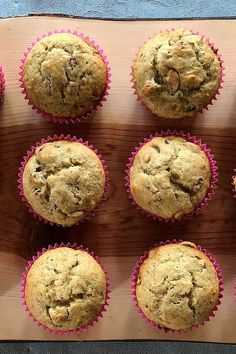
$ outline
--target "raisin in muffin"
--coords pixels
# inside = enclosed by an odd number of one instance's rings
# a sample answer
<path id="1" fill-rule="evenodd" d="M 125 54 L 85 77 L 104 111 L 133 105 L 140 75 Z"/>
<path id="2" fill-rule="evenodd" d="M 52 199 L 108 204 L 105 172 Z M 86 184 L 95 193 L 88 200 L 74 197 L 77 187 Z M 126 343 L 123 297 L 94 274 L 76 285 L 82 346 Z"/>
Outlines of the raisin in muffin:
<path id="1" fill-rule="evenodd" d="M 96 106 L 104 94 L 106 83 L 106 65 L 96 49 L 87 40 L 83 39 L 77 35 L 68 33 L 57 33 L 44 38 L 35 44 L 30 51 L 23 65 L 22 79 L 24 88 L 28 98 L 33 104 L 37 108 L 46 113 L 58 117 L 78 117 L 87 113 Z"/>
<path id="2" fill-rule="evenodd" d="M 33 264 L 27 274 L 25 286 L 25 299 L 27 307 L 36 320 L 50 329 L 59 330 L 71 330 L 78 329 L 96 319 L 105 304 L 106 296 L 106 277 L 104 271 L 96 260 L 86 252 L 82 250 L 75 250 L 68 247 L 61 247 L 45 251 Z"/>
<path id="3" fill-rule="evenodd" d="M 59 224 L 63 226 L 71 226 L 84 218 L 88 212 L 92 211 L 102 199 L 105 187 L 105 172 L 101 161 L 94 151 L 79 142 L 59 140 L 60 141 L 49 142 L 37 147 L 32 157 L 27 161 L 24 169 L 22 178 L 24 195 L 34 212 L 50 222 Z"/>
<path id="4" fill-rule="evenodd" d="M 216 53 L 202 37 L 184 29 L 177 29 L 179 30 L 159 33 L 147 41 L 141 48 L 133 65 L 132 72 L 136 90 L 139 97 L 148 108 L 155 114 L 160 117 L 167 118 L 174 118 L 191 117 L 204 108 L 211 100 L 215 95 L 219 88 L 221 76 L 221 63 L 217 57 Z"/>
<path id="5" fill-rule="evenodd" d="M 174 330 L 183 330 L 202 323 L 206 320 L 216 307 L 219 297 L 219 283 L 217 273 L 213 264 L 207 256 L 202 252 L 198 250 L 194 243 L 187 242 L 160 246 L 150 251 L 148 257 L 141 265 L 137 275 L 136 294 L 136 298 L 138 305 L 148 319 L 154 322 L 162 327 Z"/>
<path id="6" fill-rule="evenodd" d="M 191 213 L 204 199 L 210 187 L 211 181 L 211 170 L 209 161 L 205 153 L 198 145 L 188 141 L 181 137 L 173 136 L 168 136 L 164 137 L 155 137 L 145 144 L 142 147 L 137 153 L 135 157 L 129 172 L 131 194 L 138 205 L 146 211 L 158 217 L 180 219 L 185 215 Z"/>

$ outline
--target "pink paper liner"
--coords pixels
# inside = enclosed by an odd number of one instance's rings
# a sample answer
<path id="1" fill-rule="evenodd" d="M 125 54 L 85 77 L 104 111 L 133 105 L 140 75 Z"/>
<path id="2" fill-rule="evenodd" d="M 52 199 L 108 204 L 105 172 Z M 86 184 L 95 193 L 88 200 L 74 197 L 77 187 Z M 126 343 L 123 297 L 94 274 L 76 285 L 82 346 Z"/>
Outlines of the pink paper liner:
<path id="1" fill-rule="evenodd" d="M 44 138 L 39 142 L 38 142 L 29 150 L 28 150 L 26 155 L 24 156 L 19 169 L 18 176 L 18 186 L 22 200 L 28 208 L 29 212 L 33 214 L 37 218 L 41 221 L 43 221 L 47 224 L 48 223 L 51 225 L 56 225 L 62 227 L 67 227 L 57 223 L 49 221 L 39 214 L 32 208 L 24 194 L 23 185 L 23 175 L 26 164 L 30 158 L 34 155 L 36 148 L 48 142 L 50 142 L 62 140 L 80 143 L 87 147 L 95 153 L 99 158 L 102 164 L 105 174 L 105 183 L 104 192 L 102 197 L 100 201 L 93 210 L 90 211 L 85 214 L 84 218 L 80 220 L 72 226 L 74 226 L 87 220 L 93 217 L 102 204 L 107 198 L 108 191 L 109 187 L 109 174 L 108 169 L 106 163 L 101 154 L 99 154 L 98 150 L 94 149 L 93 145 L 89 145 L 88 141 L 84 142 L 81 138 L 77 140 L 76 136 L 72 137 L 69 135 L 65 136 L 62 134 L 58 136 L 56 135 L 47 137 L 45 140 Z"/>
<path id="2" fill-rule="evenodd" d="M 70 243 L 65 244 L 62 242 L 61 244 L 49 245 L 48 248 L 43 248 L 41 251 L 37 252 L 37 256 L 33 256 L 31 261 L 29 261 L 25 267 L 24 271 L 22 275 L 21 284 L 21 297 L 23 300 L 23 306 L 25 307 L 25 311 L 28 312 L 29 317 L 32 317 L 33 321 L 40 327 L 46 330 L 50 333 L 55 333 L 61 335 L 70 335 L 81 334 L 86 332 L 96 324 L 98 323 L 99 319 L 103 317 L 104 314 L 107 310 L 107 306 L 109 305 L 110 295 L 109 297 L 110 291 L 110 280 L 107 272 L 104 268 L 104 266 L 99 257 L 94 254 L 94 252 L 89 252 L 88 248 L 84 248 L 82 245 L 78 246 L 75 242 L 72 246 Z M 25 297 L 25 291 L 27 275 L 31 267 L 38 258 L 43 254 L 49 250 L 58 248 L 60 247 L 68 247 L 74 249 L 79 249 L 84 251 L 91 255 L 99 264 L 103 270 L 105 274 L 106 278 L 106 295 L 105 302 L 101 310 L 95 319 L 91 320 L 88 324 L 83 326 L 78 329 L 70 330 L 56 330 L 48 328 L 47 326 L 39 322 L 33 315 L 30 311 L 27 305 Z"/>
<path id="3" fill-rule="evenodd" d="M 234 302 L 236 302 L 236 280 L 234 280 L 233 294 L 234 298 Z M 236 275 L 235 276 L 236 278 Z"/>
<path id="4" fill-rule="evenodd" d="M 191 136 L 190 133 L 184 133 L 183 131 L 171 130 L 161 131 L 160 133 L 156 133 L 148 138 L 145 138 L 144 141 L 139 143 L 140 146 L 135 148 L 135 151 L 131 153 L 132 157 L 128 161 L 125 179 L 125 183 L 129 197 L 138 210 L 139 210 L 148 217 L 152 217 L 154 220 L 158 219 L 159 221 L 172 222 L 179 222 L 183 220 L 190 219 L 194 215 L 198 215 L 199 211 L 205 207 L 211 199 L 215 192 L 217 186 L 218 180 L 218 168 L 214 156 L 209 148 L 199 139 L 195 136 Z M 209 161 L 211 172 L 211 178 L 210 187 L 207 192 L 202 202 L 197 205 L 191 213 L 185 215 L 180 219 L 176 219 L 175 217 L 167 218 L 162 217 L 151 213 L 143 209 L 134 199 L 131 192 L 130 185 L 130 169 L 132 166 L 136 155 L 139 151 L 145 144 L 151 140 L 156 137 L 161 137 L 174 136 L 172 135 L 183 138 L 190 142 L 197 144 L 206 155 Z"/>
<path id="5" fill-rule="evenodd" d="M 5 79 L 3 69 L 0 65 L 0 105 L 3 102 L 5 94 Z"/>
<path id="6" fill-rule="evenodd" d="M 65 124 L 73 123 L 77 123 L 87 119 L 93 116 L 98 109 L 98 108 L 103 106 L 103 102 L 107 101 L 107 97 L 109 94 L 111 79 L 110 80 L 111 75 L 110 70 L 111 72 L 109 61 L 107 60 L 107 56 L 103 54 L 103 50 L 96 44 L 94 40 L 90 40 L 90 38 L 83 33 L 80 33 L 76 31 L 66 30 L 62 29 L 60 30 L 56 30 L 47 34 L 42 35 L 36 39 L 26 51 L 24 54 L 24 58 L 21 61 L 19 76 L 20 87 L 25 97 L 24 98 L 28 101 L 28 105 L 32 106 L 32 109 L 54 123 Z M 76 35 L 80 37 L 84 40 L 90 43 L 97 51 L 101 57 L 106 66 L 106 80 L 104 92 L 100 99 L 93 108 L 86 113 L 76 117 L 61 117 L 50 114 L 43 111 L 34 105 L 30 100 L 25 89 L 23 79 L 23 67 L 27 57 L 29 53 L 35 44 L 44 38 L 56 33 L 68 33 Z"/>
<path id="7" fill-rule="evenodd" d="M 217 100 L 217 96 L 220 95 L 220 91 L 223 87 L 224 79 L 223 79 L 225 75 L 224 72 L 225 68 L 223 65 L 224 61 L 222 60 L 222 56 L 214 46 L 214 43 L 210 42 L 209 38 L 207 38 L 199 33 L 199 32 L 191 30 L 188 31 L 192 32 L 192 34 L 201 36 L 202 39 L 206 42 L 216 55 L 220 63 L 221 71 L 220 79 L 218 88 L 214 96 L 204 105 L 200 111 L 196 111 L 194 115 L 192 116 L 185 116 L 178 118 L 170 118 L 160 117 L 156 114 L 152 112 L 150 108 L 144 103 L 142 99 L 139 95 L 136 88 L 136 84 L 135 80 L 133 76 L 132 68 L 134 63 L 135 63 L 138 53 L 141 48 L 141 46 L 136 54 L 136 56 L 134 60 L 133 58 L 131 69 L 130 76 L 131 74 L 131 87 L 134 91 L 134 93 L 137 97 L 137 99 L 144 108 L 156 118 L 161 119 L 175 120 L 182 119 L 189 119 L 194 118 L 197 114 L 198 113 L 202 113 L 204 109 L 208 110 L 209 106 L 209 105 L 213 105 L 213 100 Z M 177 29 L 171 28 L 171 30 L 161 31 L 159 33 L 176 31 L 175 30 Z M 142 46 L 148 42 L 155 35 L 148 37 L 147 41 L 144 42 Z"/>
<path id="8" fill-rule="evenodd" d="M 233 181 L 235 177 L 236 179 L 236 169 L 234 169 L 233 172 L 235 173 L 232 177 L 232 182 L 231 183 L 233 187 L 232 190 L 233 194 L 233 198 L 236 199 L 236 192 L 235 187 Z"/>
<path id="9" fill-rule="evenodd" d="M 218 301 L 215 307 L 206 320 L 202 323 L 194 325 L 187 329 L 181 330 L 175 330 L 163 327 L 162 326 L 147 318 L 139 306 L 137 301 L 136 294 L 136 285 L 140 267 L 142 264 L 148 257 L 150 251 L 156 248 L 164 245 L 173 244 L 184 242 L 183 240 L 179 240 L 173 239 L 175 240 L 169 240 L 160 242 L 160 243 L 155 245 L 145 252 L 144 255 L 139 258 L 136 263 L 131 276 L 131 290 L 132 300 L 139 313 L 145 322 L 152 326 L 153 328 L 157 328 L 162 331 L 176 334 L 181 333 L 185 333 L 193 330 L 194 329 L 204 325 L 207 322 L 213 317 L 214 317 L 217 311 L 220 304 L 221 304 L 221 300 L 223 296 L 224 286 L 221 267 L 212 254 L 207 250 L 203 248 L 199 245 L 197 245 L 197 249 L 205 254 L 213 264 L 216 271 L 219 283 L 219 296 Z"/>

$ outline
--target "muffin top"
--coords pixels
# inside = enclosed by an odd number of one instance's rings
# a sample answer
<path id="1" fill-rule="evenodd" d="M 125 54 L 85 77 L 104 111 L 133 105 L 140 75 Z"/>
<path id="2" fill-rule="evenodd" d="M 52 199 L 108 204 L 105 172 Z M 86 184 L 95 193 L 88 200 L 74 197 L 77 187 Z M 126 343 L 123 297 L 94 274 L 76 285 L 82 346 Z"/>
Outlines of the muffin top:
<path id="1" fill-rule="evenodd" d="M 69 330 L 78 329 L 97 317 L 105 303 L 106 293 L 106 279 L 105 274 L 101 267 L 95 259 L 86 252 L 81 250 L 76 250 L 66 247 L 58 248 L 47 251 L 35 261 L 27 274 L 25 292 L 26 303 L 30 311 L 37 320 L 51 329 L 62 330 Z"/>
<path id="2" fill-rule="evenodd" d="M 23 187 L 24 195 L 35 212 L 49 221 L 69 227 L 85 217 L 86 212 L 92 211 L 101 200 L 104 192 L 105 184 L 105 173 L 101 162 L 98 156 L 89 148 L 78 142 L 66 141 L 56 141 L 43 144 L 36 148 L 34 155 L 29 159 L 25 166 L 23 174 Z"/>
<path id="3" fill-rule="evenodd" d="M 160 117 L 169 118 L 178 118 L 192 116 L 203 108 L 215 95 L 219 86 L 221 74 L 221 66 L 216 54 L 203 39 L 202 37 L 184 29 L 179 29 L 174 31 L 159 33 L 147 41 L 140 49 L 133 67 L 133 75 L 137 92 L 140 98 L 152 112 Z"/>
<path id="4" fill-rule="evenodd" d="M 65 33 L 58 33 L 45 38 L 36 43 L 30 51 L 23 66 L 23 83 L 29 99 L 33 104 L 44 112 L 60 117 L 73 117 L 83 115 L 93 108 L 104 94 L 106 79 L 106 66 L 98 52 L 89 42 L 76 35 Z"/>
<path id="5" fill-rule="evenodd" d="M 171 244 L 158 247 L 150 251 L 148 257 L 140 267 L 136 287 L 136 295 L 139 306 L 146 316 L 151 320 L 163 327 L 175 330 L 187 329 L 195 324 L 199 324 L 205 321 L 214 309 L 218 301 L 219 295 L 219 284 L 217 274 L 213 265 L 207 256 L 196 248 L 195 244 L 188 242 L 183 242 L 178 244 Z"/>
<path id="6" fill-rule="evenodd" d="M 130 187 L 132 195 L 137 204 L 145 210 L 159 217 L 180 219 L 186 214 L 191 213 L 196 206 L 203 200 L 210 186 L 211 176 L 211 171 L 208 159 L 204 151 L 202 151 L 198 145 L 190 142 L 181 137 L 171 136 L 166 137 L 155 137 L 141 148 L 136 155 L 130 170 Z"/>

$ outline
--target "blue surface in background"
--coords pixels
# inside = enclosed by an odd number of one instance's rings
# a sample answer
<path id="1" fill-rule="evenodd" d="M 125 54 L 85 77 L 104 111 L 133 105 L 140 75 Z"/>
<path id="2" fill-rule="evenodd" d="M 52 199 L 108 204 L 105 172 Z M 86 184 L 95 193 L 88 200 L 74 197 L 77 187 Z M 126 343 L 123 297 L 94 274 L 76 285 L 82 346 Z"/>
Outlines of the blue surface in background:
<path id="1" fill-rule="evenodd" d="M 50 13 L 51 14 L 63 14 L 72 16 L 87 17 L 112 18 L 127 18 L 131 19 L 142 18 L 174 18 L 197 17 L 231 17 L 236 16 L 236 0 L 212 0 L 210 1 L 202 0 L 118 0 L 36 0 L 0 0 L 0 17 L 24 16 L 30 14 Z"/>

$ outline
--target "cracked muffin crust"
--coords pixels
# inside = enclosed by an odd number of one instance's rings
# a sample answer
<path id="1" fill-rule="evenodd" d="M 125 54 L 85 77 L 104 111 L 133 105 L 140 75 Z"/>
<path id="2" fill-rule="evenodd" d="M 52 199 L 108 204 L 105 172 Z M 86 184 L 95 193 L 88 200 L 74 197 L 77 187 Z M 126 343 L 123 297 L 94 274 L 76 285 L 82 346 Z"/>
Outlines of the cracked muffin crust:
<path id="1" fill-rule="evenodd" d="M 173 119 L 178 118 L 194 116 L 197 112 L 201 111 L 203 107 L 207 105 L 217 92 L 220 84 L 221 74 L 221 65 L 216 53 L 202 37 L 184 29 L 179 29 L 174 31 L 159 33 L 147 41 L 141 48 L 133 65 L 132 70 L 135 86 L 138 96 L 153 113 L 160 117 Z"/>
<path id="2" fill-rule="evenodd" d="M 135 156 L 134 160 L 129 172 L 130 186 L 131 193 L 136 203 L 146 211 L 156 216 L 164 218 L 169 218 L 182 219 L 184 215 L 191 213 L 203 200 L 210 186 L 211 180 L 211 170 L 208 158 L 198 145 L 188 141 L 181 137 L 173 136 L 167 136 L 165 137 L 155 137 L 141 147 Z"/>
<path id="3" fill-rule="evenodd" d="M 35 212 L 47 220 L 65 226 L 71 226 L 84 218 L 86 214 L 94 209 L 101 200 L 103 196 L 105 188 L 105 173 L 102 163 L 96 153 L 86 146 L 79 142 L 67 141 L 62 140 L 60 141 L 48 142 L 36 148 L 34 155 L 27 161 L 23 173 L 23 187 L 24 195 L 30 205 Z"/>
<path id="4" fill-rule="evenodd" d="M 41 323 L 51 329 L 58 330 L 69 330 L 78 329 L 96 319 L 105 304 L 106 296 L 106 277 L 104 271 L 96 260 L 84 250 L 77 250 L 67 247 L 60 247 L 45 252 L 32 265 L 27 275 L 25 290 L 25 298 L 27 306 L 34 317 Z"/>
<path id="5" fill-rule="evenodd" d="M 44 38 L 35 44 L 29 53 L 23 66 L 23 84 L 29 99 L 35 106 L 44 112 L 59 117 L 78 117 L 83 115 L 90 111 L 95 107 L 102 97 L 104 93 L 106 84 L 106 66 L 98 52 L 89 42 L 76 35 L 68 33 L 57 33 Z"/>
<path id="6" fill-rule="evenodd" d="M 202 252 L 198 250 L 195 244 L 188 242 L 164 245 L 156 248 L 150 251 L 148 257 L 142 264 L 139 269 L 136 287 L 136 296 L 138 305 L 148 319 L 149 319 L 162 327 L 174 330 L 183 330 L 202 323 L 207 319 L 217 305 L 219 294 L 219 284 L 216 270 L 209 258 Z"/>

